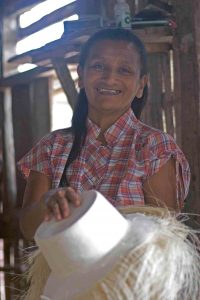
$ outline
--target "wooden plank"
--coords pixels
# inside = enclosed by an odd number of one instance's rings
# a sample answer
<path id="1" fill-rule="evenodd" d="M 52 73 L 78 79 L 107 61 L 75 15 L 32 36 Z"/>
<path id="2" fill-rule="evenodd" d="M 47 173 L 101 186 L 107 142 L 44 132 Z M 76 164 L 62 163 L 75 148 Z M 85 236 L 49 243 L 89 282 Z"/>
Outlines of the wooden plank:
<path id="1" fill-rule="evenodd" d="M 51 88 L 51 79 L 47 77 L 42 77 L 44 78 L 38 78 L 34 80 L 30 83 L 30 94 L 31 100 L 30 98 L 31 110 L 31 123 L 33 124 L 32 129 L 32 143 L 34 144 L 45 135 L 49 132 L 50 132 L 51 124 L 51 97 L 52 93 Z"/>
<path id="2" fill-rule="evenodd" d="M 176 123 L 175 129 L 176 135 L 176 140 L 177 144 L 181 147 L 182 143 L 182 127 L 181 116 L 182 110 L 181 91 L 180 64 L 179 52 L 179 48 L 177 39 L 174 39 L 173 44 L 173 64 L 174 92 L 173 94 L 174 98 L 175 117 Z"/>
<path id="3" fill-rule="evenodd" d="M 101 1 L 91 0 L 77 0 L 77 12 L 79 16 L 87 15 L 92 14 L 99 14 L 101 10 Z"/>
<path id="4" fill-rule="evenodd" d="M 16 13 L 16 12 L 21 13 L 27 9 L 28 8 L 35 5 L 45 1 L 45 0 L 11 0 L 7 0 L 5 1 L 4 2 L 4 15 L 7 16 Z"/>
<path id="5" fill-rule="evenodd" d="M 16 55 L 16 47 L 17 39 L 16 35 L 17 31 L 17 20 L 15 16 L 11 15 L 3 20 L 3 66 L 3 75 L 6 76 L 13 74 L 16 70 L 16 66 L 12 66 L 8 63 L 8 59 L 13 56 Z"/>
<path id="6" fill-rule="evenodd" d="M 78 54 L 80 50 L 81 45 L 85 43 L 92 33 L 93 34 L 98 28 L 91 28 L 89 29 L 83 29 L 77 32 L 77 31 L 62 37 L 61 39 L 52 42 L 38 49 L 32 50 L 20 55 L 15 56 L 9 59 L 9 62 L 17 65 L 28 62 L 43 65 L 48 65 L 52 57 L 59 57 L 72 58 Z M 170 35 L 168 30 L 159 30 L 159 36 L 156 32 L 154 28 L 152 35 L 152 29 L 148 29 L 143 30 L 139 30 L 134 30 L 134 32 L 141 38 L 144 43 L 146 47 L 148 52 L 161 52 L 168 51 L 171 47 L 172 39 L 172 35 Z"/>
<path id="7" fill-rule="evenodd" d="M 160 53 L 167 52 L 171 49 L 171 45 L 168 43 L 159 44 L 157 43 L 147 43 L 149 42 L 145 43 L 145 46 L 147 53 Z"/>
<path id="8" fill-rule="evenodd" d="M 5 179 L 6 188 L 5 190 L 7 197 L 6 197 L 8 201 L 7 200 L 4 204 L 4 209 L 10 211 L 16 207 L 16 198 L 17 194 L 16 181 L 15 158 L 14 143 L 13 131 L 12 112 L 12 100 L 11 89 L 9 88 L 5 88 L 3 93 L 1 93 L 1 98 L 0 96 L 1 105 L 0 103 L 3 113 L 3 164 Z"/>
<path id="9" fill-rule="evenodd" d="M 52 12 L 47 15 L 43 17 L 38 21 L 25 28 L 19 29 L 18 32 L 18 39 L 22 39 L 42 29 L 55 23 L 63 20 L 69 17 L 77 12 L 77 3 L 75 2 L 73 2 Z"/>
<path id="10" fill-rule="evenodd" d="M 144 108 L 141 115 L 141 121 L 150 126 L 151 126 L 152 123 L 151 118 L 151 103 L 150 96 L 148 93 L 148 98 Z"/>
<path id="11" fill-rule="evenodd" d="M 70 57 L 75 55 L 79 52 L 80 48 L 81 45 L 88 39 L 90 35 L 96 31 L 96 27 L 91 29 L 84 29 L 77 32 L 74 32 L 65 36 L 58 40 L 51 42 L 44 46 L 38 49 L 36 49 L 26 52 L 26 53 L 15 56 L 9 59 L 9 62 L 17 65 L 23 63 L 29 62 L 30 63 L 34 63 L 43 61 L 47 60 L 47 64 L 53 56 L 54 57 Z"/>
<path id="12" fill-rule="evenodd" d="M 162 103 L 165 114 L 166 126 L 166 130 L 170 135 L 174 136 L 174 130 L 173 111 L 173 97 L 171 87 L 171 83 L 170 64 L 170 54 L 169 52 L 167 53 L 163 53 L 162 56 L 162 70 L 164 83 L 164 87 L 165 91 L 164 92 L 163 99 Z"/>
<path id="13" fill-rule="evenodd" d="M 3 3 L 0 3 L 0 79 L 3 75 Z"/>
<path id="14" fill-rule="evenodd" d="M 78 96 L 74 81 L 73 80 L 71 76 L 70 72 L 66 64 L 64 59 L 60 58 L 57 58 L 52 60 L 52 65 L 53 63 L 54 68 L 59 79 L 63 89 L 67 97 L 69 103 L 73 110 L 75 108 L 77 97 Z"/>
<path id="15" fill-rule="evenodd" d="M 15 158 L 16 163 L 20 159 L 21 159 L 24 154 L 28 152 L 33 145 L 32 127 L 36 124 L 32 124 L 31 113 L 31 102 L 30 83 L 23 83 L 25 84 L 16 85 L 12 87 L 12 95 L 13 103 L 12 107 L 13 115 L 14 133 Z M 22 174 L 16 169 L 17 189 L 17 203 L 18 207 L 21 207 L 25 186 L 26 183 Z"/>
<path id="16" fill-rule="evenodd" d="M 36 142 L 40 138 L 50 131 L 50 98 L 49 87 L 50 81 L 46 78 L 39 78 L 32 82 L 14 86 L 12 87 L 13 109 L 13 123 L 15 124 L 14 129 L 15 155 L 15 159 L 16 163 L 23 155 L 29 151 Z M 24 192 L 25 185 L 25 181 L 23 176 L 17 169 L 17 203 L 19 208 L 21 206 Z"/>
<path id="17" fill-rule="evenodd" d="M 182 136 L 182 148 L 188 159 L 191 167 L 192 175 L 188 200 L 188 208 L 197 213 L 200 213 L 200 143 L 200 137 L 199 124 L 200 120 L 199 111 L 200 87 L 200 68 L 199 61 L 200 45 L 199 47 L 200 37 L 198 32 L 200 25 L 200 6 L 198 0 L 189 1 L 185 0 L 177 0 L 175 3 L 177 26 L 177 45 L 179 45 L 180 72 L 181 86 L 181 92 L 182 110 L 181 114 Z"/>
<path id="18" fill-rule="evenodd" d="M 150 95 L 151 115 L 151 124 L 152 126 L 157 128 L 163 130 L 162 113 L 161 98 L 162 100 L 162 77 L 161 60 L 161 56 L 163 55 L 156 53 L 158 54 L 149 54 L 148 59 L 149 57 L 148 63 L 150 75 L 150 86 L 149 91 Z"/>
<path id="19" fill-rule="evenodd" d="M 29 82 L 34 78 L 41 75 L 42 74 L 44 75 L 53 69 L 52 67 L 44 67 L 40 66 L 30 70 L 20 73 L 15 74 L 5 78 L 0 79 L 0 89 L 4 88 L 5 87 L 11 87 L 15 85 L 28 83 Z"/>
<path id="20" fill-rule="evenodd" d="M 10 239 L 4 239 L 4 261 L 5 265 L 10 265 L 10 248 L 11 244 L 9 240 Z M 5 283 L 6 299 L 11 299 L 10 281 L 10 277 L 9 273 L 5 273 Z"/>

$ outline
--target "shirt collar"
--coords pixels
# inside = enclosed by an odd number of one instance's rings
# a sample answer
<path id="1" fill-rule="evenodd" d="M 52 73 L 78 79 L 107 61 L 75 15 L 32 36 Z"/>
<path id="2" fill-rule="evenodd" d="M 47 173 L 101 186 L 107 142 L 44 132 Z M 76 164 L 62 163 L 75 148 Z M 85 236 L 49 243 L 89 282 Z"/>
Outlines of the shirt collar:
<path id="1" fill-rule="evenodd" d="M 132 127 L 133 129 L 133 124 L 134 124 L 138 123 L 138 119 L 135 116 L 131 108 L 126 112 L 113 124 L 106 130 L 104 134 L 106 141 L 108 145 L 112 145 L 116 143 L 124 133 L 127 133 Z M 87 125 L 88 133 L 87 135 L 89 139 L 96 140 L 101 130 L 100 127 L 93 122 L 88 118 L 87 121 Z"/>

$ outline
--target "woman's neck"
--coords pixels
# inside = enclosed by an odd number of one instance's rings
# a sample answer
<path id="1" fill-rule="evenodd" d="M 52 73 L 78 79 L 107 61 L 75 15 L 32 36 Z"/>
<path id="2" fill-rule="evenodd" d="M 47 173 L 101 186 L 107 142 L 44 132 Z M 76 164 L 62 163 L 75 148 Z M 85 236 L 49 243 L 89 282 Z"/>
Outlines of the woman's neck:
<path id="1" fill-rule="evenodd" d="M 89 112 L 88 116 L 90 120 L 100 127 L 101 128 L 101 132 L 102 134 L 118 120 L 124 113 L 120 115 L 118 114 L 103 114 L 105 115 L 99 114 L 94 114 Z"/>

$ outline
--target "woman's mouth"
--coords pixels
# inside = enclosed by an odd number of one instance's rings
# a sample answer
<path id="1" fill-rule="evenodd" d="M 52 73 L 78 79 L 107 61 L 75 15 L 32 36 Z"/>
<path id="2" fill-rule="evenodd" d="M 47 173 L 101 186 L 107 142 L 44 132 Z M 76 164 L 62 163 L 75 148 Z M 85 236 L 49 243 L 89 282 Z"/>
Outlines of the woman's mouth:
<path id="1" fill-rule="evenodd" d="M 102 88 L 97 88 L 98 93 L 100 93 L 102 95 L 108 95 L 112 96 L 115 95 L 113 96 L 118 95 L 121 93 L 121 90 L 114 89 Z"/>

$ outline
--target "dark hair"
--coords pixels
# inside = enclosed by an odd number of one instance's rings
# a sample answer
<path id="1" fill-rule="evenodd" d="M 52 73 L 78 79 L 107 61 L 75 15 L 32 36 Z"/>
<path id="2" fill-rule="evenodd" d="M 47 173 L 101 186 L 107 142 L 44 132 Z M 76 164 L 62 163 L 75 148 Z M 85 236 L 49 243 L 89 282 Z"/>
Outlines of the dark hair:
<path id="1" fill-rule="evenodd" d="M 124 41 L 128 42 L 133 44 L 137 51 L 139 55 L 140 61 L 140 78 L 147 73 L 147 57 L 145 48 L 143 44 L 139 38 L 130 30 L 122 28 L 108 28 L 98 31 L 92 35 L 84 45 L 81 51 L 79 58 L 79 64 L 83 69 L 90 52 L 91 48 L 99 41 L 103 40 Z M 66 178 L 66 171 L 68 167 L 78 156 L 84 143 L 87 132 L 86 123 L 88 112 L 88 102 L 86 94 L 84 89 L 81 89 L 78 97 L 76 106 L 73 114 L 72 121 L 72 125 L 71 129 L 74 138 L 72 147 L 66 164 L 63 173 L 60 184 L 60 186 L 64 186 L 69 185 Z M 148 93 L 148 89 L 147 84 L 144 88 L 142 97 L 140 98 L 135 97 L 132 102 L 131 107 L 136 117 L 140 118 L 141 113 L 144 106 L 147 100 Z"/>

